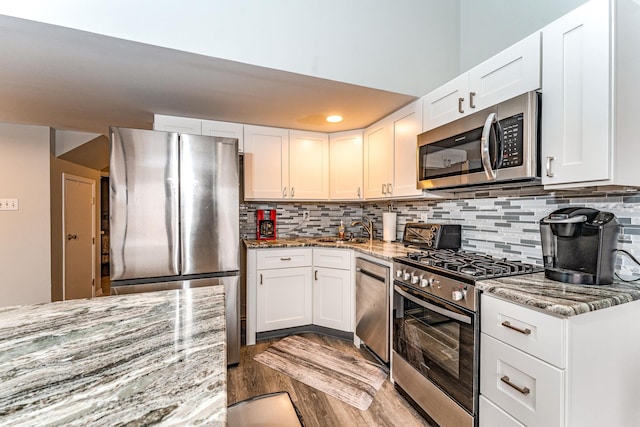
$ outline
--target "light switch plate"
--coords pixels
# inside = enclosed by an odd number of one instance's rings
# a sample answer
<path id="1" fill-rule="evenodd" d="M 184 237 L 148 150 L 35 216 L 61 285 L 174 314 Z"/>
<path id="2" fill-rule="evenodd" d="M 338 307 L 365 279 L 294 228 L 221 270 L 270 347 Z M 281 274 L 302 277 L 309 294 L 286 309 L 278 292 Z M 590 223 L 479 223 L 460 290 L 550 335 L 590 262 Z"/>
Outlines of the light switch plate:
<path id="1" fill-rule="evenodd" d="M 12 199 L 0 199 L 0 211 L 18 211 L 19 209 L 19 203 L 18 199 L 10 198 Z"/>

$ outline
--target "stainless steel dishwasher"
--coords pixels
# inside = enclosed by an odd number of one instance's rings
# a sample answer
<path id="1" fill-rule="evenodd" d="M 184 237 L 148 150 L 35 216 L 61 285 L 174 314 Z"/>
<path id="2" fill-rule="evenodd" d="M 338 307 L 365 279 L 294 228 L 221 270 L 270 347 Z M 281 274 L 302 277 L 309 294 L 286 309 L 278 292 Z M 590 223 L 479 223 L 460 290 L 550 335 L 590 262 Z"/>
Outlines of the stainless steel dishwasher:
<path id="1" fill-rule="evenodd" d="M 372 352 L 373 352 L 385 363 L 389 363 L 390 333 L 389 319 L 390 289 L 390 275 L 388 267 L 360 258 L 356 258 L 356 334 Z"/>

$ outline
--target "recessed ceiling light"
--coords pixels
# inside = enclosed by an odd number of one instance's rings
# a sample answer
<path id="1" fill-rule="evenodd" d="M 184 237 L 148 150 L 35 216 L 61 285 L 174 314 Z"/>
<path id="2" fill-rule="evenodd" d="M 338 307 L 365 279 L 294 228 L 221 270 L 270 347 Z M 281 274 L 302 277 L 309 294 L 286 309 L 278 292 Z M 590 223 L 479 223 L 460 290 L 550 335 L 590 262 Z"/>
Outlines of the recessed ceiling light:
<path id="1" fill-rule="evenodd" d="M 339 115 L 331 115 L 326 117 L 326 121 L 332 123 L 337 123 L 342 121 L 343 119 L 343 117 Z"/>

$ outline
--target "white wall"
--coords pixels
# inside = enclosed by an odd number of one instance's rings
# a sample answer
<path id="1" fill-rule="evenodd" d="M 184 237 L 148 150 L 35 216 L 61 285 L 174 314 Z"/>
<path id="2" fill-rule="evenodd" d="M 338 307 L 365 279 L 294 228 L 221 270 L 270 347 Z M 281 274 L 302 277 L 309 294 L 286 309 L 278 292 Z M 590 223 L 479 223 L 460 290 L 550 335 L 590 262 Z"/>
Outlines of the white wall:
<path id="1" fill-rule="evenodd" d="M 460 72 L 464 72 L 518 41 L 587 1 L 585 0 L 460 0 Z"/>
<path id="2" fill-rule="evenodd" d="M 0 211 L 0 306 L 4 306 L 47 302 L 51 301 L 50 220 L 50 188 L 49 184 L 50 164 L 50 128 L 46 127 L 9 124 L 0 123 L 0 198 L 19 198 L 19 211 Z"/>
<path id="3" fill-rule="evenodd" d="M 199 54 L 406 94 L 421 96 L 457 75 L 459 67 L 459 0 L 404 0 L 400 1 L 378 0 L 248 0 L 159 2 L 155 0 L 50 0 L 22 0 L 13 2 L 0 2 L 0 14 L 8 15 Z"/>

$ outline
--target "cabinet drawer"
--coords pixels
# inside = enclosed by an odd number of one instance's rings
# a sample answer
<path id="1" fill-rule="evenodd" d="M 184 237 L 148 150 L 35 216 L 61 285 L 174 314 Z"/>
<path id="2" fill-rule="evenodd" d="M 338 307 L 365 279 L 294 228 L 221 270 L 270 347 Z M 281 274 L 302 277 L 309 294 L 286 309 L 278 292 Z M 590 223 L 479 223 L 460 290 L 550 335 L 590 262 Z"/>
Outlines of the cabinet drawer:
<path id="1" fill-rule="evenodd" d="M 479 401 L 479 427 L 526 427 L 483 396 L 480 396 Z"/>
<path id="2" fill-rule="evenodd" d="M 257 269 L 268 269 L 287 268 L 308 266 L 312 266 L 312 248 L 294 248 L 292 249 L 269 249 L 259 250 L 257 253 Z"/>
<path id="3" fill-rule="evenodd" d="M 313 248 L 313 265 L 316 267 L 323 267 L 349 270 L 351 267 L 351 257 L 352 251 L 349 249 L 327 249 Z"/>
<path id="4" fill-rule="evenodd" d="M 505 301 L 483 294 L 481 298 L 481 331 L 560 368 L 565 368 L 566 336 L 566 320 L 549 315 L 509 302 Z"/>
<path id="5" fill-rule="evenodd" d="M 551 365 L 544 362 L 493 338 L 481 333 L 480 393 L 485 396 L 520 422 L 530 427 L 538 426 L 545 427 L 561 426 L 564 418 L 564 372 Z"/>

